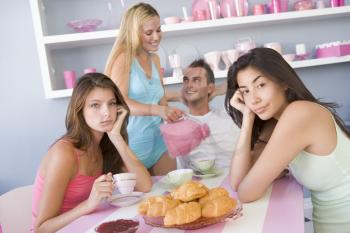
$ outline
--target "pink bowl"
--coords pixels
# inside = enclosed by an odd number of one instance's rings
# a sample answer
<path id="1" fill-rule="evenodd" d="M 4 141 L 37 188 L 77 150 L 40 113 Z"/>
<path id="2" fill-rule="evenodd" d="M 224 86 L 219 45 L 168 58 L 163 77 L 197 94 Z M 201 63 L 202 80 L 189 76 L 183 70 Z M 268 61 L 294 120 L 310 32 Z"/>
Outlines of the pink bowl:
<path id="1" fill-rule="evenodd" d="M 83 20 L 74 20 L 70 21 L 67 25 L 74 29 L 77 32 L 86 32 L 95 31 L 97 27 L 101 24 L 102 24 L 103 21 L 99 19 L 85 19 Z"/>
<path id="2" fill-rule="evenodd" d="M 164 18 L 165 25 L 166 24 L 174 24 L 179 23 L 181 22 L 181 18 L 177 16 L 172 16 L 174 17 L 168 17 Z"/>
<path id="3" fill-rule="evenodd" d="M 295 58 L 295 54 L 285 54 L 281 56 L 288 62 L 293 61 Z"/>

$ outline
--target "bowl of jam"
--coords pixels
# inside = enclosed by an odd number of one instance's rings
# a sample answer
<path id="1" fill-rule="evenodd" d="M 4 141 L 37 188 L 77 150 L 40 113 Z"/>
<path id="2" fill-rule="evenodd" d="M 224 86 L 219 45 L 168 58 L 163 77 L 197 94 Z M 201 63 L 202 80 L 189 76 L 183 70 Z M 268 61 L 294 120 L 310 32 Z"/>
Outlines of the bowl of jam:
<path id="1" fill-rule="evenodd" d="M 137 231 L 139 224 L 139 222 L 135 220 L 129 219 L 118 219 L 118 220 L 106 222 L 101 224 L 96 228 L 96 232 L 99 233 L 133 233 Z"/>

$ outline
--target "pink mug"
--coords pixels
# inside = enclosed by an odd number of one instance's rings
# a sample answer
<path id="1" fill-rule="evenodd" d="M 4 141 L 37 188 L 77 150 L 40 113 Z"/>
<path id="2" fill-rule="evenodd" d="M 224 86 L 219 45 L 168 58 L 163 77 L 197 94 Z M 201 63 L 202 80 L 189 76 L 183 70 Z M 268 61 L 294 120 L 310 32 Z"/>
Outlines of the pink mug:
<path id="1" fill-rule="evenodd" d="M 194 17 L 195 21 L 198 21 L 207 20 L 209 16 L 207 15 L 207 11 L 203 10 L 196 10 L 194 13 Z"/>
<path id="2" fill-rule="evenodd" d="M 255 4 L 253 7 L 253 14 L 256 15 L 261 15 L 265 13 L 265 8 L 264 4 Z"/>
<path id="3" fill-rule="evenodd" d="M 76 75 L 75 71 L 70 70 L 66 70 L 65 72 L 64 70 L 64 75 L 65 85 L 67 89 L 71 89 L 74 88 L 76 80 Z"/>

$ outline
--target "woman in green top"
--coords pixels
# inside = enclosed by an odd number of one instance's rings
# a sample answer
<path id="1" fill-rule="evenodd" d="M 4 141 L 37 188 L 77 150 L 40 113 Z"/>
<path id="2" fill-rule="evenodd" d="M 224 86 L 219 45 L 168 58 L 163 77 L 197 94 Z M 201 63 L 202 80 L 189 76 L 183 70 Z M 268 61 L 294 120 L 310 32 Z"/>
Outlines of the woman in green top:
<path id="1" fill-rule="evenodd" d="M 310 190 L 313 204 L 313 217 L 315 233 L 328 233 L 333 232 L 344 233 L 350 230 L 350 144 L 349 133 L 333 109 L 334 104 L 321 102 L 316 99 L 304 85 L 294 70 L 276 51 L 266 48 L 256 48 L 239 58 L 230 68 L 228 74 L 228 88 L 225 103 L 226 109 L 237 125 L 241 127 L 240 135 L 236 147 L 231 166 L 231 182 L 233 189 L 237 191 L 241 201 L 250 202 L 260 198 L 274 180 L 288 166 L 294 177 L 302 184 Z"/>

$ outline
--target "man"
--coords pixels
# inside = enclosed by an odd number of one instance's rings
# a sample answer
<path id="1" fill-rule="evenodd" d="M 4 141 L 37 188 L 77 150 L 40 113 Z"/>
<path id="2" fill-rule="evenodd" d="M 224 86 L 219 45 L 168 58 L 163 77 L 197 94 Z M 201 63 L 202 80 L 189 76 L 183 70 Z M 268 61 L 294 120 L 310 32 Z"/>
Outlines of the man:
<path id="1" fill-rule="evenodd" d="M 210 135 L 202 141 L 200 145 L 194 149 L 187 155 L 177 157 L 178 168 L 187 168 L 191 167 L 191 161 L 196 160 L 215 159 L 215 167 L 220 168 L 229 168 L 236 141 L 239 134 L 239 129 L 228 115 L 224 109 L 215 109 L 209 106 L 210 97 L 218 93 L 215 89 L 215 80 L 213 72 L 208 64 L 203 59 L 199 59 L 191 63 L 184 73 L 182 91 L 182 98 L 189 110 L 187 117 L 197 122 L 208 124 L 210 131 Z"/>

